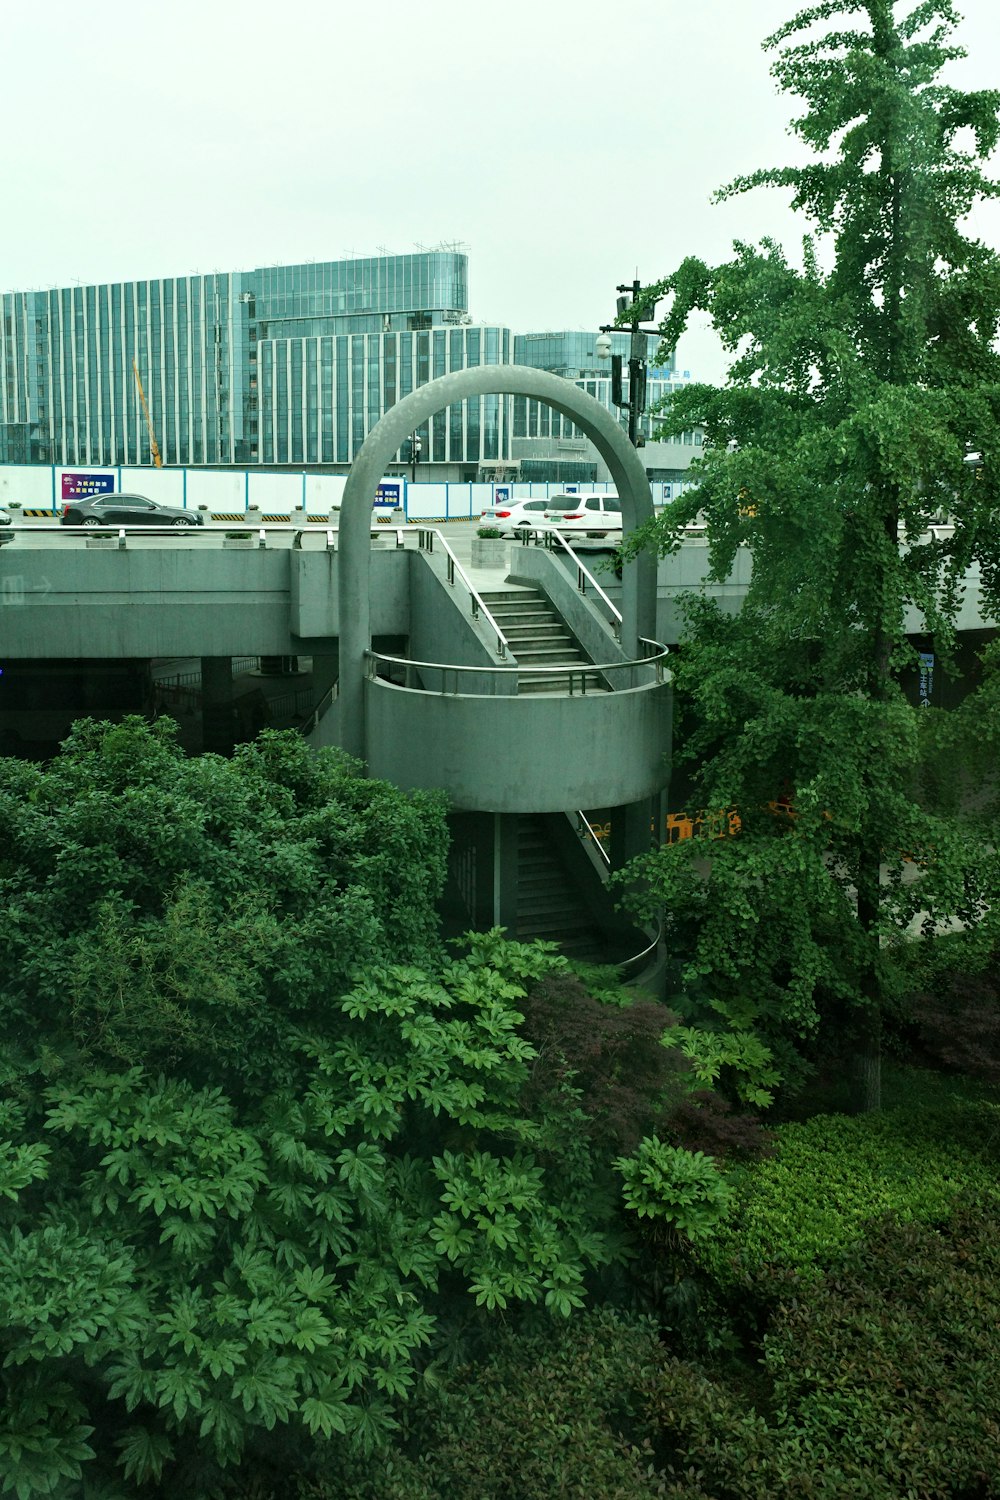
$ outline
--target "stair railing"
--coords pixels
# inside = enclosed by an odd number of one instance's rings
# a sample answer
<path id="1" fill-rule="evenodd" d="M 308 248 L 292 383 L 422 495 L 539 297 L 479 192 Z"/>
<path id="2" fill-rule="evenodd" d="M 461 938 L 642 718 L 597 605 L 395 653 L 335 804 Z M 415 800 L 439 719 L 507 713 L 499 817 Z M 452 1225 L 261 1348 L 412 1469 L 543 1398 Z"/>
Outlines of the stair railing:
<path id="1" fill-rule="evenodd" d="M 645 946 L 636 953 L 620 961 L 615 965 L 621 978 L 626 979 L 631 975 L 639 974 L 655 952 L 661 941 L 663 934 L 662 922 L 657 918 L 646 931 L 648 940 Z M 599 853 L 605 872 L 605 879 L 611 868 L 611 856 L 598 834 L 597 830 L 587 817 L 582 809 L 576 812 L 576 832 L 582 841 L 589 841 Z"/>
<path id="2" fill-rule="evenodd" d="M 435 536 L 445 551 L 447 559 L 447 582 L 454 587 L 456 573 L 460 577 L 470 596 L 471 604 L 471 616 L 475 621 L 481 613 L 496 636 L 497 643 L 496 652 L 499 657 L 506 658 L 509 641 L 462 567 L 448 541 L 439 530 L 428 528 L 420 528 L 418 535 L 418 545 L 421 551 L 432 552 L 434 549 Z"/>
<path id="3" fill-rule="evenodd" d="M 526 663 L 501 666 L 471 665 L 424 661 L 372 651 L 366 652 L 369 678 L 378 678 L 380 664 L 402 668 L 407 671 L 419 670 L 440 672 L 445 682 L 449 673 L 454 674 L 451 692 L 457 694 L 460 674 L 469 673 L 499 684 L 504 674 L 515 674 L 515 682 L 521 675 L 537 679 L 544 676 L 568 678 L 569 682 L 568 696 L 587 693 L 586 677 L 627 671 L 631 674 L 631 687 L 647 685 L 636 681 L 637 670 L 642 669 L 652 670 L 657 686 L 665 681 L 665 663 L 670 648 L 644 637 L 640 644 L 649 650 L 640 658 L 603 664 L 588 662 L 545 665 Z M 492 686 L 490 691 L 475 696 L 497 696 Z M 450 690 L 422 688 L 426 692 L 444 692 Z M 575 679 L 580 679 L 578 688 L 574 688 Z"/>
<path id="4" fill-rule="evenodd" d="M 339 683 L 335 682 L 322 697 L 312 711 L 309 717 L 300 727 L 300 732 L 303 736 L 307 736 L 315 730 L 319 723 L 338 696 Z"/>
<path id="5" fill-rule="evenodd" d="M 602 859 L 605 866 L 610 869 L 610 855 L 599 836 L 595 827 L 591 824 L 583 810 L 577 810 L 576 814 L 577 822 L 577 833 L 581 840 L 590 840 Z"/>
<path id="6" fill-rule="evenodd" d="M 623 616 L 618 608 L 558 529 L 545 527 L 537 529 L 549 545 L 554 541 L 563 548 L 577 568 L 577 589 L 582 594 L 586 594 L 586 584 L 590 583 L 610 614 L 613 631 L 616 639 L 620 639 Z"/>
<path id="7" fill-rule="evenodd" d="M 657 949 L 663 937 L 662 923 L 658 919 L 653 925 L 653 935 L 643 949 L 618 963 L 617 968 L 621 978 L 625 979 L 632 975 L 640 974 Z"/>

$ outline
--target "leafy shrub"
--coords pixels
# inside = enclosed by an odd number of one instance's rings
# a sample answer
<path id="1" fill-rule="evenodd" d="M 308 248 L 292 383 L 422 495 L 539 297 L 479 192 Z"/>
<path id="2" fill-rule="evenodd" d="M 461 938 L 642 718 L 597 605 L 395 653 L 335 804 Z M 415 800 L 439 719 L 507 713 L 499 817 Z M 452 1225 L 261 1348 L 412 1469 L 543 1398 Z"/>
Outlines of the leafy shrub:
<path id="1" fill-rule="evenodd" d="M 597 999 L 579 978 L 571 973 L 557 971 L 548 973 L 529 987 L 520 1005 L 524 1016 L 522 1031 L 535 1048 L 528 1098 L 532 1108 L 547 1094 L 567 1084 L 575 1089 L 590 1137 L 613 1149 L 629 1151 L 661 1122 L 667 1109 L 684 1093 L 683 1065 L 664 1051 L 659 1040 L 675 1019 L 662 1005 L 638 999 L 616 1004 Z"/>
<path id="2" fill-rule="evenodd" d="M 756 1114 L 736 1112 L 729 1102 L 710 1089 L 694 1090 L 674 1105 L 661 1132 L 673 1143 L 692 1151 L 699 1151 L 726 1164 L 744 1163 L 773 1154 L 775 1138 L 773 1130 L 765 1128 Z"/>
<path id="3" fill-rule="evenodd" d="M 734 1018 L 732 1013 L 736 1008 L 714 1000 L 710 1007 L 723 1022 L 714 1026 L 675 1026 L 663 1034 L 663 1047 L 678 1049 L 688 1062 L 697 1083 L 703 1087 L 723 1085 L 743 1104 L 767 1107 L 773 1103 L 775 1087 L 781 1082 L 781 1074 L 773 1063 L 773 1053 L 748 1024 Z"/>
<path id="4" fill-rule="evenodd" d="M 994 1500 L 1000 1493 L 997 1476 L 996 1370 L 1000 1365 L 1000 1241 L 995 1211 L 962 1204 L 944 1229 L 885 1218 L 844 1254 L 835 1276 L 807 1282 L 787 1273 L 777 1289 L 780 1301 L 763 1342 L 763 1372 L 767 1381 L 753 1401 L 735 1385 L 677 1361 L 666 1361 L 654 1381 L 647 1413 L 660 1429 L 653 1445 L 658 1463 L 671 1476 L 693 1471 L 716 1500 L 922 1500 Z"/>
<path id="5" fill-rule="evenodd" d="M 663 1358 L 651 1322 L 625 1322 L 607 1311 L 585 1315 L 545 1335 L 505 1335 L 484 1362 L 458 1370 L 434 1399 L 424 1395 L 417 1400 L 409 1437 L 381 1472 L 350 1473 L 320 1482 L 306 1492 L 312 1500 L 575 1500 L 708 1500 L 699 1489 L 674 1484 L 652 1471 L 642 1410 L 645 1395 Z"/>
<path id="6" fill-rule="evenodd" d="M 435 900 L 445 878 L 446 838 L 443 804 L 435 795 L 406 796 L 385 783 L 360 779 L 352 763 L 336 751 L 313 752 L 295 733 L 266 732 L 228 761 L 212 755 L 189 760 L 175 744 L 169 720 L 150 726 L 134 718 L 117 725 L 80 722 L 50 766 L 0 760 L 0 893 L 7 915 L 0 929 L 0 1028 L 23 1056 L 55 1050 L 65 1063 L 176 1068 L 234 1090 L 270 1087 L 285 1055 L 284 1030 L 291 1018 L 307 1024 L 316 1021 L 364 963 L 434 960 L 439 952 Z"/>
<path id="7" fill-rule="evenodd" d="M 890 1211 L 903 1221 L 944 1223 L 961 1192 L 975 1192 L 1000 1201 L 995 1165 L 998 1146 L 996 1106 L 960 1100 L 944 1100 L 938 1109 L 897 1109 L 858 1117 L 817 1116 L 805 1123 L 778 1127 L 778 1155 L 742 1171 L 732 1214 L 712 1242 L 699 1250 L 699 1261 L 723 1284 L 783 1267 L 816 1276 L 862 1238 L 867 1223 Z"/>
<path id="8" fill-rule="evenodd" d="M 828 1443 L 848 1476 L 854 1463 L 873 1495 L 997 1495 L 997 1372 L 1000 1368 L 1000 1226 L 994 1201 L 985 1208 L 961 1204 L 945 1227 L 885 1219 L 846 1255 L 834 1274 L 807 1298 L 786 1298 L 764 1343 L 765 1365 L 774 1382 L 775 1406 L 792 1414 L 804 1447 Z"/>
<path id="9" fill-rule="evenodd" d="M 445 851 L 442 803 L 363 780 L 339 754 L 314 754 L 294 736 L 266 734 L 233 758 L 184 759 L 166 728 L 128 720 L 118 727 L 82 722 L 50 767 L 0 761 L 0 1075 L 7 1091 L 0 1109 L 0 1489 L 19 1496 L 76 1493 L 117 1500 L 124 1485 L 214 1499 L 226 1469 L 255 1470 L 262 1452 L 307 1473 L 319 1454 L 384 1445 L 437 1340 L 507 1307 L 563 1316 L 583 1303 L 588 1276 L 618 1254 L 615 1197 L 570 1112 L 554 1101 L 535 1119 L 523 1110 L 533 1049 L 518 1030 L 523 989 L 566 961 L 486 934 L 455 959 L 442 956 L 435 911 Z"/>
<path id="10" fill-rule="evenodd" d="M 727 1214 L 731 1198 L 731 1189 L 709 1157 L 664 1144 L 655 1136 L 643 1140 L 630 1156 L 617 1159 L 614 1165 L 623 1178 L 623 1196 L 627 1208 L 638 1217 L 661 1220 L 693 1243 L 709 1237 Z"/>
<path id="11" fill-rule="evenodd" d="M 44 1089 L 44 1122 L 28 1104 L 6 1107 L 0 1177 L 8 1201 L 0 1219 L 0 1323 L 6 1360 L 0 1379 L 0 1404 L 8 1413 L 35 1412 L 66 1436 L 37 1455 L 31 1448 L 32 1423 L 0 1429 L 0 1484 L 28 1497 L 96 1453 L 95 1468 L 110 1479 L 115 1459 L 126 1478 L 191 1490 L 195 1470 L 206 1476 L 289 1442 L 274 1429 L 293 1431 L 301 1468 L 331 1439 L 370 1453 L 385 1442 L 443 1321 L 525 1304 L 563 1315 L 582 1305 L 587 1274 L 613 1258 L 612 1201 L 579 1153 L 548 1169 L 533 1153 L 547 1144 L 545 1123 L 527 1119 L 520 1108 L 532 1048 L 517 1033 L 519 984 L 500 968 L 455 958 L 437 975 L 412 968 L 373 969 L 327 1011 L 321 1031 L 291 1033 L 285 1041 L 299 1068 L 298 1083 L 238 1107 L 219 1090 L 131 1070 L 88 1074 Z"/>

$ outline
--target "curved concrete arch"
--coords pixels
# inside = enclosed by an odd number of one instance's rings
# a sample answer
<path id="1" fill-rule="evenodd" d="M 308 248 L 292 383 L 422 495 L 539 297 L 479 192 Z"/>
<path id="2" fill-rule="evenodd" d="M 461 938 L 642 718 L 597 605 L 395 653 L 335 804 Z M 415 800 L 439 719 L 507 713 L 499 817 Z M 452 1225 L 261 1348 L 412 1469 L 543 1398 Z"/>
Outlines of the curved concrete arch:
<path id="1" fill-rule="evenodd" d="M 340 687 L 339 708 L 342 746 L 355 756 L 365 760 L 364 701 L 365 654 L 371 646 L 369 584 L 372 497 L 387 468 L 405 440 L 432 415 L 464 399 L 488 394 L 517 395 L 539 400 L 569 417 L 592 441 L 607 464 L 622 504 L 623 531 L 629 532 L 653 517 L 652 496 L 644 469 L 621 426 L 606 408 L 570 381 L 551 373 L 518 366 L 482 366 L 451 373 L 427 383 L 395 404 L 369 433 L 351 468 L 342 499 L 339 538 Z M 656 559 L 645 553 L 623 570 L 622 644 L 627 656 L 638 656 L 638 637 L 652 635 L 655 625 Z"/>

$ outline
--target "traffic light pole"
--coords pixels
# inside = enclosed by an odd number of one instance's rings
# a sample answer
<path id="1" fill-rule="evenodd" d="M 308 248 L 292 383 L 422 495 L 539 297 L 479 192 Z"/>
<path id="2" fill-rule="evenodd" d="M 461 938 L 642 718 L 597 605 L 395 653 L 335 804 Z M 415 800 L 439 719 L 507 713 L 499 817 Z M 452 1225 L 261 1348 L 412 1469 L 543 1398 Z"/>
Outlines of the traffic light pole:
<path id="1" fill-rule="evenodd" d="M 632 316 L 629 326 L 631 337 L 628 366 L 629 376 L 629 389 L 627 402 L 622 395 L 622 355 L 612 355 L 612 401 L 617 407 L 628 409 L 628 438 L 633 447 L 643 446 L 645 440 L 639 435 L 639 421 L 645 409 L 648 333 L 639 327 L 642 317 L 639 300 L 642 285 L 637 278 L 632 284 L 617 285 L 619 318 L 631 306 Z M 602 326 L 600 332 L 609 334 L 623 331 L 620 324 Z"/>

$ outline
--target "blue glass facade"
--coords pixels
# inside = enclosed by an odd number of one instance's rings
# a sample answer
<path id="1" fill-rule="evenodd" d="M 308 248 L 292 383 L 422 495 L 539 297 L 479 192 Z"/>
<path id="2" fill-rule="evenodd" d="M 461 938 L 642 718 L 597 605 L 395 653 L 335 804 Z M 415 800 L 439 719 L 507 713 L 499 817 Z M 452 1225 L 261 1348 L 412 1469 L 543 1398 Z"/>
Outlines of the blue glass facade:
<path id="1" fill-rule="evenodd" d="M 513 338 L 506 328 L 472 326 L 468 314 L 468 257 L 452 249 L 418 253 L 260 268 L 249 271 L 5 294 L 0 299 L 0 453 L 30 440 L 31 457 L 41 462 L 115 464 L 150 462 L 150 442 L 132 362 L 142 382 L 159 451 L 167 464 L 346 464 L 352 460 L 374 423 L 401 396 L 439 374 L 481 363 L 511 362 Z M 426 460 L 459 463 L 509 455 L 510 397 L 487 397 L 434 417 L 423 435 Z"/>

